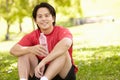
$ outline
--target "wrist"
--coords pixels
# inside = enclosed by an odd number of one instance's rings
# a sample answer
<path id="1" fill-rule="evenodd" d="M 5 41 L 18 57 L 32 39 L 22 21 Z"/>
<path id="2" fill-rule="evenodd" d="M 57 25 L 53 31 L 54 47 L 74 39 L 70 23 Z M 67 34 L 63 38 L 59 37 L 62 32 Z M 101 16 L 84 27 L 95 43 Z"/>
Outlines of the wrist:
<path id="1" fill-rule="evenodd" d="M 37 65 L 40 65 L 45 66 L 45 62 L 43 60 Z"/>
<path id="2" fill-rule="evenodd" d="M 28 53 L 32 53 L 33 50 L 32 47 L 28 47 L 27 50 Z"/>
<path id="3" fill-rule="evenodd" d="M 45 58 L 43 58 L 40 63 L 40 65 L 44 65 L 44 66 L 48 63 Z"/>

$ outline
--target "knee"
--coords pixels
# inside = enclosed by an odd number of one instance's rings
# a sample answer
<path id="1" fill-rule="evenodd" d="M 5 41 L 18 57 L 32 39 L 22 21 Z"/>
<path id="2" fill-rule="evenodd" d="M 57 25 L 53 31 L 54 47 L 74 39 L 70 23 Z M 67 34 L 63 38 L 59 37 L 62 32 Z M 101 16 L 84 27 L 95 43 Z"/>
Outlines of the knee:
<path id="1" fill-rule="evenodd" d="M 30 54 L 25 54 L 27 55 L 23 55 L 18 57 L 18 61 L 25 61 L 29 60 Z"/>
<path id="2" fill-rule="evenodd" d="M 70 61 L 71 61 L 70 55 L 68 51 L 63 55 L 65 60 Z"/>
<path id="3" fill-rule="evenodd" d="M 58 60 L 61 60 L 62 63 L 64 63 L 64 66 L 69 66 L 70 67 L 72 65 L 71 58 L 69 54 L 69 52 L 67 52 L 63 55 L 62 55 L 61 59 Z"/>
<path id="4" fill-rule="evenodd" d="M 67 55 L 68 57 L 67 53 L 68 52 L 64 53 L 60 56 L 56 58 L 58 59 L 66 61 L 67 57 L 68 59 Z"/>
<path id="5" fill-rule="evenodd" d="M 70 57 L 69 52 L 67 52 L 63 54 L 55 59 L 56 61 L 56 59 L 62 62 L 65 62 L 69 60 L 70 61 L 71 60 Z"/>

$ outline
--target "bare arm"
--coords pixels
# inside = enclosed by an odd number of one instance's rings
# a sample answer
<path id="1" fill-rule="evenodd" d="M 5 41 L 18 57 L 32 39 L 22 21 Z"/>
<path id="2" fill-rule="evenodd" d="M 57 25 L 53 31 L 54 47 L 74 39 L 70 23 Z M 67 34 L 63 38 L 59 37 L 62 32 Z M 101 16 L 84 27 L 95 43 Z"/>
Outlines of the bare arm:
<path id="1" fill-rule="evenodd" d="M 60 56 L 61 56 L 67 53 L 68 49 L 70 48 L 72 44 L 72 40 L 68 38 L 65 38 L 63 39 L 56 44 L 56 45 L 50 53 L 51 54 L 49 54 L 43 59 L 42 60 L 39 64 L 35 69 L 35 74 L 38 78 L 39 77 L 43 76 L 44 68 L 45 64 L 46 64 L 51 61 L 59 57 Z"/>
<path id="2" fill-rule="evenodd" d="M 46 51 L 41 45 L 29 46 L 22 46 L 18 44 L 15 45 L 11 48 L 10 53 L 15 56 L 19 56 L 18 57 L 23 55 L 31 53 L 34 54 L 41 56 L 46 56 Z"/>
<path id="3" fill-rule="evenodd" d="M 70 48 L 72 44 L 72 40 L 68 38 L 66 38 L 62 39 L 60 42 L 59 41 L 49 55 L 42 60 L 41 63 L 45 64 L 49 62 L 62 55 L 67 52 L 69 48 Z"/>

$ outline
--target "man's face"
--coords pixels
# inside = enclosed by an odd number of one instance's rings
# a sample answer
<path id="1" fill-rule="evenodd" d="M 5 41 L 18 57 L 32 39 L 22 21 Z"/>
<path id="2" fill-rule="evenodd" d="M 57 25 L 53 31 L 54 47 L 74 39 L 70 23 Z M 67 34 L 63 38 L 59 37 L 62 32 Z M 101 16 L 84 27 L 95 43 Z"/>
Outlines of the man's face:
<path id="1" fill-rule="evenodd" d="M 47 8 L 43 7 L 44 8 L 39 8 L 37 12 L 36 19 L 35 21 L 37 25 L 38 25 L 41 30 L 49 29 L 49 28 L 53 26 L 54 19 L 53 16 L 52 16 Z"/>

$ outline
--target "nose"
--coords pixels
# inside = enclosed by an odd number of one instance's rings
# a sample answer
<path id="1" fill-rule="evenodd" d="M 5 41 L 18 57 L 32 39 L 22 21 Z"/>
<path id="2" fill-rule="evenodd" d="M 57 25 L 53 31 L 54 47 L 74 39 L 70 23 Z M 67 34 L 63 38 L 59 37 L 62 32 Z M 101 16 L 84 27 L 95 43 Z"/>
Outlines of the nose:
<path id="1" fill-rule="evenodd" d="M 43 15 L 42 20 L 46 20 L 46 17 L 44 16 Z"/>

